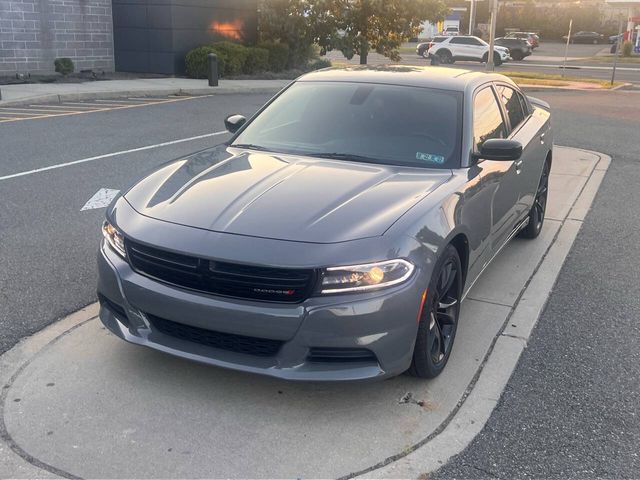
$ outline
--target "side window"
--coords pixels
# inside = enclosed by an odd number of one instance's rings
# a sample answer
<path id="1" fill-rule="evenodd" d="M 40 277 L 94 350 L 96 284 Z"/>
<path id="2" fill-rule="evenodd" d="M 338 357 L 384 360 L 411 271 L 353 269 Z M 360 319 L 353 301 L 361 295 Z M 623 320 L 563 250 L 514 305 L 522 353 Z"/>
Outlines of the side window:
<path id="1" fill-rule="evenodd" d="M 506 129 L 500 108 L 491 87 L 486 87 L 476 94 L 474 101 L 473 110 L 473 121 L 474 141 L 477 151 L 485 140 L 493 138 L 506 138 Z"/>
<path id="2" fill-rule="evenodd" d="M 524 113 L 526 118 L 532 112 L 530 112 L 528 104 L 523 95 L 519 93 L 518 96 Z"/>
<path id="3" fill-rule="evenodd" d="M 471 45 L 477 46 L 481 46 L 482 44 L 481 42 L 474 38 L 470 38 L 468 43 Z"/>
<path id="4" fill-rule="evenodd" d="M 512 130 L 516 129 L 524 120 L 526 115 L 525 115 L 519 95 L 514 89 L 504 86 L 498 86 L 497 88 L 498 94 L 504 106 L 511 125 Z"/>
<path id="5" fill-rule="evenodd" d="M 454 44 L 465 44 L 465 40 L 467 39 L 457 37 L 459 38 L 452 38 L 449 43 Z"/>

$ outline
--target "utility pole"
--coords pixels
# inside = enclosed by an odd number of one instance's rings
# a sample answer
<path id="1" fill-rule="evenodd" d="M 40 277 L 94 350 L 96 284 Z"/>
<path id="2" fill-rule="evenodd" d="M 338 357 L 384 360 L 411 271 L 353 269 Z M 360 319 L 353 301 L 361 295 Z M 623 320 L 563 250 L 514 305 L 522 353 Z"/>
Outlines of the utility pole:
<path id="1" fill-rule="evenodd" d="M 619 24 L 619 31 L 618 36 L 616 40 L 616 49 L 613 66 L 612 73 L 611 82 L 611 86 L 613 86 L 615 79 L 616 69 L 619 55 L 622 45 L 622 40 L 621 35 L 622 37 L 623 19 L 620 15 Z"/>
<path id="2" fill-rule="evenodd" d="M 568 35 L 567 36 L 567 40 L 565 48 L 565 52 L 562 70 L 562 77 L 564 77 L 566 69 L 566 64 L 568 52 L 569 45 L 571 37 L 572 29 L 572 19 L 570 19 Z"/>
<path id="3" fill-rule="evenodd" d="M 469 27 L 468 32 L 469 36 L 474 34 L 476 15 L 476 0 L 470 0 L 470 8 Z"/>
<path id="4" fill-rule="evenodd" d="M 489 51 L 487 55 L 487 59 L 486 68 L 487 71 L 494 71 L 494 46 L 496 26 L 497 15 L 498 5 L 498 0 L 490 0 L 490 9 L 491 13 L 490 18 L 490 28 L 489 47 Z"/>

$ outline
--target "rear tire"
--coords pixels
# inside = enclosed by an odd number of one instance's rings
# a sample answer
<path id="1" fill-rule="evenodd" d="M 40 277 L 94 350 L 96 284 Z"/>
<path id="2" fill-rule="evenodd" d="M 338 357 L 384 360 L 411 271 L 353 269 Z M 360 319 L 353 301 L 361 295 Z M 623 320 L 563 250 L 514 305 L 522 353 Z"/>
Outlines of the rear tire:
<path id="1" fill-rule="evenodd" d="M 452 55 L 450 51 L 446 50 L 440 50 L 442 51 L 438 51 L 437 55 L 438 55 L 442 64 L 453 64 L 454 60 Z"/>
<path id="2" fill-rule="evenodd" d="M 417 334 L 412 361 L 408 373 L 413 376 L 429 379 L 438 376 L 444 369 L 450 356 L 454 342 L 459 317 L 462 292 L 462 278 L 463 274 L 460 259 L 456 248 L 448 244 L 443 253 L 436 263 L 427 291 L 427 295 L 424 303 Z"/>
<path id="3" fill-rule="evenodd" d="M 550 169 L 550 163 L 546 160 L 541 176 L 533 205 L 529 213 L 529 221 L 526 227 L 520 231 L 520 236 L 529 239 L 534 239 L 538 237 L 542 229 L 547 202 L 548 194 L 548 185 Z"/>

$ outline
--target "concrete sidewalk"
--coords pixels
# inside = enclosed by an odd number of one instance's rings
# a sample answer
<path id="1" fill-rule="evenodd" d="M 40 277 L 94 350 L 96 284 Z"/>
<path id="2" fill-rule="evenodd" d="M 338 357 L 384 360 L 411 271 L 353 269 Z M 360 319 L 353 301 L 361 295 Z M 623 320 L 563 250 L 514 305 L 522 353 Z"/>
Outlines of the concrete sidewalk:
<path id="1" fill-rule="evenodd" d="M 97 306 L 90 306 L 26 339 L 0 357 L 0 477 L 5 478 L 239 478 L 292 478 L 318 477 L 419 478 L 461 450 L 481 430 L 492 411 L 526 343 L 611 160 L 602 154 L 555 146 L 549 190 L 550 196 L 543 233 L 534 241 L 515 239 L 496 259 L 472 289 L 463 304 L 456 344 L 445 373 L 430 382 L 404 376 L 377 383 L 332 384 L 292 383 L 199 365 L 125 343 L 107 332 L 96 318 Z"/>
<path id="2" fill-rule="evenodd" d="M 274 93 L 288 84 L 291 80 L 219 80 L 219 87 L 208 87 L 208 80 L 202 80 L 182 78 L 156 78 L 150 79 L 116 80 L 94 81 L 82 83 L 43 83 L 6 85 L 0 86 L 1 97 L 0 106 L 19 105 L 34 103 L 57 103 L 66 101 L 117 98 L 135 96 L 198 95 L 233 93 Z"/>

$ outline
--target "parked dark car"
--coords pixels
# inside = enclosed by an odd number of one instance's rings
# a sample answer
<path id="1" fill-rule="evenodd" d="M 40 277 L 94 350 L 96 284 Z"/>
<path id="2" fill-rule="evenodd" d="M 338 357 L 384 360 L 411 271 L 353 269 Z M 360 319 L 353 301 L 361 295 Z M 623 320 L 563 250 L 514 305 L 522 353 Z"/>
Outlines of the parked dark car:
<path id="1" fill-rule="evenodd" d="M 424 42 L 417 45 L 416 50 L 417 55 L 421 57 L 428 57 L 427 52 L 434 44 L 439 43 L 448 38 L 446 36 L 436 36 L 427 42 Z"/>
<path id="2" fill-rule="evenodd" d="M 327 69 L 305 75 L 289 85 L 249 119 L 233 114 L 224 121 L 232 137 L 228 142 L 164 164 L 124 192 L 108 207 L 98 257 L 98 293 L 101 321 L 112 333 L 129 342 L 202 363 L 291 380 L 337 381 L 379 379 L 404 373 L 431 379 L 442 372 L 452 352 L 463 298 L 491 261 L 516 234 L 533 240 L 543 229 L 553 145 L 550 105 L 527 96 L 506 76 L 451 68 L 402 65 Z"/>
<path id="3" fill-rule="evenodd" d="M 528 41 L 524 39 L 512 38 L 502 37 L 495 39 L 495 44 L 501 46 L 509 48 L 510 55 L 513 60 L 521 60 L 528 56 L 532 54 L 532 46 Z"/>
<path id="4" fill-rule="evenodd" d="M 529 32 L 512 32 L 507 34 L 504 38 L 513 39 L 511 38 L 526 40 L 531 45 L 532 49 L 538 48 L 540 39 L 539 40 L 539 35 Z"/>
<path id="5" fill-rule="evenodd" d="M 599 33 L 595 32 L 580 31 L 572 35 L 568 42 L 572 43 L 576 43 L 593 44 L 604 43 L 605 39 L 604 35 Z M 563 35 L 563 40 L 566 41 L 568 37 Z"/>

